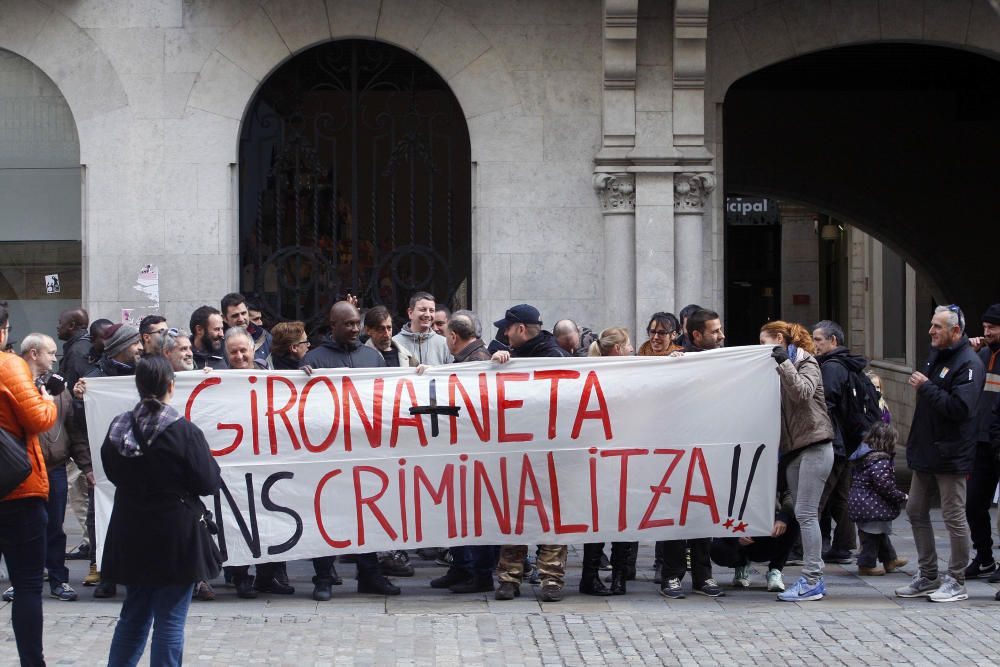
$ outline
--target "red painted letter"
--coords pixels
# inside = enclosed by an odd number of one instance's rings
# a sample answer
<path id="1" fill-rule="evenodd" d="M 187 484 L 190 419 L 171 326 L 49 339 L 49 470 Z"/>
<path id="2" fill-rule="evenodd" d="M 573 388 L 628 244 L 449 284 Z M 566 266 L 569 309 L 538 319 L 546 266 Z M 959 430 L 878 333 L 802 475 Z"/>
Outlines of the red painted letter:
<path id="1" fill-rule="evenodd" d="M 561 506 L 560 502 L 558 481 L 554 459 L 554 452 L 549 451 L 547 455 L 547 463 L 550 488 L 552 499 L 552 506 L 554 530 L 556 534 L 563 534 L 585 532 L 588 528 L 586 524 L 571 524 L 563 525 L 561 522 Z"/>
<path id="2" fill-rule="evenodd" d="M 526 373 L 497 373 L 495 377 L 497 386 L 498 424 L 498 442 L 522 442 L 531 441 L 534 437 L 529 433 L 507 433 L 505 410 L 519 408 L 523 405 L 523 400 L 506 400 L 505 383 L 510 382 L 524 382 L 530 380 L 530 375 Z"/>
<path id="3" fill-rule="evenodd" d="M 331 479 L 342 472 L 339 468 L 325 474 L 318 483 L 314 497 L 314 510 L 317 525 L 322 536 L 326 542 L 335 548 L 346 548 L 352 545 L 350 540 L 335 540 L 330 537 L 326 530 L 322 519 L 321 504 L 321 495 L 326 483 Z"/>
<path id="4" fill-rule="evenodd" d="M 607 404 L 602 389 L 595 371 L 589 371 L 582 392 L 577 414 L 571 434 L 572 439 L 578 439 L 584 419 L 600 419 L 603 425 L 606 440 L 612 440 L 612 432 Z M 592 392 L 596 394 L 598 405 L 598 410 L 587 410 Z"/>
<path id="5" fill-rule="evenodd" d="M 382 404 L 384 380 L 380 378 L 374 379 L 373 394 L 372 419 L 368 418 L 356 388 L 350 378 L 345 376 L 342 381 L 342 385 L 345 451 L 351 451 L 351 438 L 350 405 L 353 404 L 363 425 L 369 444 L 372 448 L 380 448 L 382 433 Z"/>
<path id="6" fill-rule="evenodd" d="M 395 447 L 397 443 L 399 427 L 404 426 L 416 428 L 419 441 L 422 448 L 428 445 L 422 421 L 420 414 L 405 417 L 400 417 L 401 400 L 403 389 L 407 391 L 411 408 L 417 405 L 415 391 L 412 383 L 409 379 L 401 378 L 396 385 L 390 441 L 390 447 Z"/>
<path id="7" fill-rule="evenodd" d="M 660 494 L 671 494 L 671 489 L 667 484 L 674 470 L 683 456 L 684 451 L 677 449 L 656 449 L 652 452 L 657 455 L 665 454 L 674 456 L 660 482 L 657 486 L 651 486 L 650 489 L 654 494 L 639 525 L 640 530 L 651 528 L 670 526 L 674 525 L 674 520 L 670 518 L 662 519 L 651 519 L 659 500 Z"/>
<path id="8" fill-rule="evenodd" d="M 340 416 L 338 394 L 331 380 L 324 376 L 316 376 L 307 382 L 302 390 L 299 403 L 298 418 L 302 441 L 306 449 L 311 452 L 321 452 L 327 449 L 335 440 L 339 425 Z M 319 384 L 323 384 L 329 392 L 333 401 L 333 409 L 331 413 L 333 420 L 329 431 L 325 439 L 318 445 L 313 445 L 308 434 L 305 418 L 305 411 L 308 397 L 313 387 Z"/>
<path id="9" fill-rule="evenodd" d="M 291 440 L 293 448 L 297 450 L 301 447 L 290 419 L 288 418 L 287 413 L 295 404 L 297 397 L 297 393 L 294 383 L 283 376 L 269 375 L 267 379 L 267 404 L 268 408 L 266 414 L 268 422 L 271 455 L 278 454 L 275 421 L 275 415 L 280 417 Z M 284 384 L 290 392 L 289 398 L 283 407 L 276 410 L 274 406 L 274 386 L 277 382 Z"/>
<path id="10" fill-rule="evenodd" d="M 522 466 L 515 533 L 519 534 L 523 533 L 525 508 L 533 505 L 538 513 L 540 525 L 543 531 L 547 532 L 549 528 L 548 518 L 534 472 L 528 454 L 523 454 Z M 529 482 L 532 489 L 532 495 L 530 499 L 526 496 L 526 490 Z"/>
<path id="11" fill-rule="evenodd" d="M 580 375 L 579 371 L 561 370 L 545 370 L 534 372 L 534 378 L 540 380 L 550 380 L 549 420 L 548 421 L 548 439 L 555 439 L 556 435 L 558 396 L 558 384 L 560 380 L 567 380 L 578 379 Z"/>
<path id="12" fill-rule="evenodd" d="M 681 508 L 680 519 L 680 525 L 685 526 L 689 502 L 695 502 L 706 505 L 710 509 L 713 523 L 719 523 L 719 515 L 713 489 L 701 447 L 695 447 L 692 451 Z M 699 471 L 704 489 L 704 495 L 692 495 L 691 490 L 695 467 L 696 463 Z"/>
<path id="13" fill-rule="evenodd" d="M 481 405 L 481 421 L 474 408 L 471 398 L 458 378 L 457 374 L 450 374 L 449 379 L 449 406 L 456 407 L 456 390 L 461 393 L 466 410 L 471 420 L 476 433 L 482 442 L 488 442 L 490 438 L 489 398 L 486 373 L 479 373 L 479 390 Z M 458 416 L 453 414 L 450 418 L 451 424 L 451 444 L 457 444 L 457 426 Z"/>
<path id="14" fill-rule="evenodd" d="M 447 464 L 444 468 L 439 486 L 435 489 L 420 465 L 414 466 L 414 484 L 413 482 L 415 521 L 415 537 L 418 542 L 422 540 L 422 524 L 421 485 L 426 489 L 435 505 L 439 505 L 447 499 L 446 507 L 448 526 L 448 538 L 454 538 L 457 534 L 454 501 L 454 464 Z"/>
<path id="15" fill-rule="evenodd" d="M 378 500 L 384 495 L 388 488 L 389 478 L 382 470 L 369 466 L 354 466 L 353 471 L 353 477 L 355 493 L 358 539 L 358 546 L 364 545 L 365 541 L 363 510 L 364 505 L 368 507 L 391 540 L 397 540 L 397 534 L 377 505 Z M 381 487 L 375 495 L 367 497 L 362 497 L 361 482 L 361 472 L 371 473 L 378 477 L 381 483 Z"/>
<path id="16" fill-rule="evenodd" d="M 628 457 L 635 455 L 645 455 L 649 453 L 649 449 L 617 449 L 601 451 L 600 455 L 603 457 L 620 456 L 621 460 L 620 464 L 619 487 L 619 498 L 618 531 L 625 531 L 627 524 Z"/>

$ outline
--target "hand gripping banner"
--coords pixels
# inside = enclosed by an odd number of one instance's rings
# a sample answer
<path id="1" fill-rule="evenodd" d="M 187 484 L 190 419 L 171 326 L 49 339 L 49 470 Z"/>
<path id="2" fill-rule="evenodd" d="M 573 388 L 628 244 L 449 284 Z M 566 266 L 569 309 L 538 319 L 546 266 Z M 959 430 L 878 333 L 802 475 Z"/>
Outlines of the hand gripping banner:
<path id="1" fill-rule="evenodd" d="M 230 565 L 308 558 L 331 554 L 467 544 L 554 544 L 770 534 L 774 517 L 780 414 L 779 378 L 769 348 L 753 346 L 689 354 L 679 358 L 635 357 L 512 360 L 504 365 L 487 362 L 439 366 L 418 377 L 412 369 L 339 369 L 314 372 L 224 371 L 178 373 L 172 406 L 201 428 L 222 471 L 223 489 L 204 501 L 217 517 L 220 546 Z M 100 449 L 113 416 L 132 409 L 138 399 L 132 376 L 88 380 L 85 404 L 97 480 L 95 511 L 100 555 L 115 493 L 101 466 Z"/>

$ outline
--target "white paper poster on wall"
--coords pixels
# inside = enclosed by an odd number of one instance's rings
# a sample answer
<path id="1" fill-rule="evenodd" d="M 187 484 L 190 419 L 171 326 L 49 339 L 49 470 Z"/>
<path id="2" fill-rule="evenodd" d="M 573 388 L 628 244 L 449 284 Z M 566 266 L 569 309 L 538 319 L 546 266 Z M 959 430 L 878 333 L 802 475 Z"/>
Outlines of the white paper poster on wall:
<path id="1" fill-rule="evenodd" d="M 218 519 L 220 544 L 230 564 L 302 559 L 331 554 L 467 544 L 521 544 L 648 540 L 769 534 L 773 525 L 780 418 L 779 380 L 769 347 L 752 346 L 692 354 L 677 358 L 631 357 L 514 360 L 504 365 L 485 362 L 439 366 L 418 377 L 411 369 L 345 369 L 314 372 L 228 371 L 178 373 L 172 405 L 202 429 L 222 473 L 223 490 L 204 501 Z M 113 416 L 132 409 L 138 397 L 131 376 L 89 379 L 85 403 L 95 469 L 98 555 L 111 512 L 115 489 L 104 474 L 99 450 Z"/>
<path id="2" fill-rule="evenodd" d="M 149 308 L 154 310 L 159 308 L 160 303 L 159 288 L 159 275 L 157 265 L 146 264 L 139 270 L 134 288 L 146 299 Z"/>
<path id="3" fill-rule="evenodd" d="M 61 282 L 58 274 L 50 274 L 45 276 L 46 294 L 57 294 L 61 293 Z"/>

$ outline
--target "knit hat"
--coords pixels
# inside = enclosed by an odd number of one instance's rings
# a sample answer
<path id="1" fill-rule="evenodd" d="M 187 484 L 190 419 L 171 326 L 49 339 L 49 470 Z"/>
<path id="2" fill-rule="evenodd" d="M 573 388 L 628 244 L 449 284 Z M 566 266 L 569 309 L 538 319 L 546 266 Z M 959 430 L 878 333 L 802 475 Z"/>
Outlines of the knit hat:
<path id="1" fill-rule="evenodd" d="M 988 307 L 982 318 L 982 322 L 996 325 L 1000 325 L 1000 303 L 994 304 Z"/>
<path id="2" fill-rule="evenodd" d="M 139 329 L 133 325 L 129 324 L 117 324 L 107 329 L 105 336 L 105 341 L 104 352 L 107 357 L 112 358 L 124 351 L 125 349 L 136 342 L 140 336 Z"/>

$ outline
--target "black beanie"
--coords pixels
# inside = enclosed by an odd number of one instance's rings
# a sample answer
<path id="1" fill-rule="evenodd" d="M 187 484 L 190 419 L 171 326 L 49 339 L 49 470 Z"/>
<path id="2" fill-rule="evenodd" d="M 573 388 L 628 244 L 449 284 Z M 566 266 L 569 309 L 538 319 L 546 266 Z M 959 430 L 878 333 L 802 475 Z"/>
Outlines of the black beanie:
<path id="1" fill-rule="evenodd" d="M 988 307 L 982 318 L 982 322 L 996 325 L 1000 325 L 1000 303 L 994 304 Z"/>

